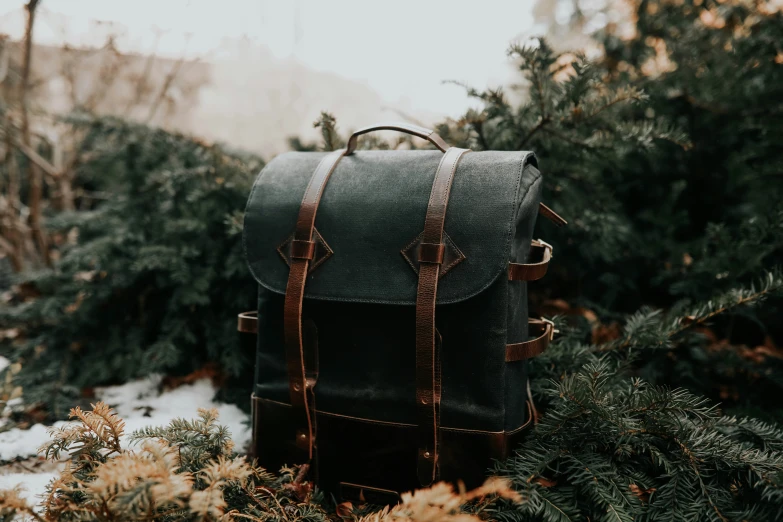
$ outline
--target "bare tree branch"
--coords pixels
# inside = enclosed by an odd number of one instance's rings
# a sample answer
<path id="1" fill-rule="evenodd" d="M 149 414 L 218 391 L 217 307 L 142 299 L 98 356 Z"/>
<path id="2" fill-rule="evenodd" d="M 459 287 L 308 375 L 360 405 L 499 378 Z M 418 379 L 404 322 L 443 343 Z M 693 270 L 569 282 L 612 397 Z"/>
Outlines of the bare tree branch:
<path id="1" fill-rule="evenodd" d="M 155 32 L 155 38 L 153 47 L 145 62 L 143 72 L 136 82 L 135 87 L 134 96 L 128 102 L 123 113 L 124 117 L 128 117 L 132 110 L 139 105 L 145 93 L 151 86 L 150 78 L 152 74 L 152 70 L 157 58 L 157 48 L 162 34 L 159 30 Z"/>
<path id="2" fill-rule="evenodd" d="M 185 61 L 185 57 L 183 56 L 175 63 L 171 70 L 167 75 L 165 79 L 162 87 L 156 99 L 153 103 L 151 107 L 145 123 L 150 123 L 153 119 L 158 110 L 159 107 L 165 98 L 167 93 L 178 74 Z"/>
<path id="3" fill-rule="evenodd" d="M 7 43 L 7 36 L 3 35 L 0 35 L 0 84 L 2 84 L 6 77 L 9 69 L 10 56 L 10 52 Z"/>
<path id="4" fill-rule="evenodd" d="M 11 140 L 10 135 L 6 134 L 5 139 L 6 143 L 4 161 L 8 174 L 7 197 L 3 199 L 0 208 L 0 228 L 2 235 L 8 238 L 12 246 L 9 256 L 13 269 L 17 272 L 24 270 L 24 241 L 21 230 L 19 193 L 20 195 L 19 170 Z"/>
<path id="5" fill-rule="evenodd" d="M 54 180 L 56 180 L 62 176 L 62 172 L 40 155 L 33 149 L 18 139 L 13 139 L 13 143 L 28 159 L 39 167 Z"/>
<path id="6" fill-rule="evenodd" d="M 24 39 L 24 47 L 22 76 L 19 88 L 19 100 L 21 112 L 22 141 L 25 146 L 32 151 L 29 114 L 27 103 L 30 81 L 32 54 L 32 41 L 36 10 L 40 0 L 30 0 L 25 6 L 27 17 Z M 43 261 L 47 266 L 51 265 L 47 239 L 42 226 L 42 199 L 43 185 L 42 172 L 34 161 L 27 162 L 28 169 L 29 191 L 29 204 L 30 212 L 29 221 L 33 237 Z"/>

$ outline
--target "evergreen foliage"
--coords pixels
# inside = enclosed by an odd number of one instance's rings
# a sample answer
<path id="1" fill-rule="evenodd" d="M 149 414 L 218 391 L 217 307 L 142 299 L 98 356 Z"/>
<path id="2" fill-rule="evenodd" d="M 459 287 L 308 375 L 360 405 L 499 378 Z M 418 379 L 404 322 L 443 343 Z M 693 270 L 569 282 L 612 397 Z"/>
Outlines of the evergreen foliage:
<path id="1" fill-rule="evenodd" d="M 766 2 L 651 0 L 635 3 L 633 35 L 621 37 L 619 29 L 610 25 L 595 36 L 606 52 L 597 62 L 569 52 L 557 52 L 544 41 L 512 46 L 509 54 L 518 61 L 522 80 L 516 88 L 466 91 L 483 105 L 438 129 L 448 142 L 478 150 L 534 150 L 545 173 L 545 201 L 571 223 L 561 230 L 542 219 L 537 232 L 555 247 L 556 260 L 545 281 L 531 285 L 532 309 L 545 313 L 583 314 L 587 309 L 599 335 L 643 306 L 667 309 L 682 301 L 694 305 L 733 288 L 746 285 L 783 262 L 783 176 L 781 93 L 783 69 L 783 11 Z M 684 385 L 736 411 L 776 418 L 783 405 L 780 372 L 781 300 L 773 297 L 763 308 L 741 310 L 701 331 L 712 342 L 676 351 L 658 351 L 638 363 L 639 373 L 659 384 Z M 597 313 L 604 325 L 594 322 Z"/>
<path id="2" fill-rule="evenodd" d="M 217 424 L 217 411 L 201 410 L 197 420 L 176 419 L 167 426 L 130 434 L 137 447 L 128 451 L 119 444 L 124 435 L 124 423 L 105 403 L 97 403 L 90 412 L 76 408 L 71 411 L 71 418 L 77 421 L 62 428 L 50 430 L 52 441 L 42 447 L 41 452 L 47 459 L 58 460 L 63 456 L 67 457 L 66 468 L 48 485 L 48 492 L 41 505 L 42 513 L 38 514 L 12 490 L 0 492 L 0 518 L 10 520 L 17 514 L 26 514 L 36 520 L 59 521 L 179 521 L 234 520 L 233 514 L 242 513 L 243 520 L 327 522 L 324 510 L 318 507 L 319 497 L 296 469 L 284 469 L 278 477 L 253 466 L 233 451 L 234 445 L 226 428 Z"/>
<path id="3" fill-rule="evenodd" d="M 645 0 L 637 3 L 631 37 L 609 26 L 595 36 L 606 52 L 597 62 L 579 54 L 557 51 L 544 41 L 512 46 L 509 54 L 519 63 L 520 85 L 513 89 L 467 90 L 482 106 L 436 127 L 447 142 L 477 150 L 535 150 L 545 175 L 545 201 L 571 222 L 564 230 L 543 221 L 538 233 L 555 247 L 555 259 L 546 280 L 530 285 L 532 309 L 557 319 L 562 335 L 546 353 L 530 362 L 537 424 L 515 457 L 495 468 L 521 494 L 520 502 L 496 501 L 463 508 L 484 518 L 513 521 L 610 520 L 780 520 L 783 516 L 783 432 L 780 427 L 783 390 L 780 311 L 783 280 L 777 268 L 783 260 L 782 154 L 783 14 L 766 2 Z M 249 185 L 261 162 L 164 132 L 110 120 L 92 121 L 85 145 L 94 155 L 79 171 L 83 186 L 115 194 L 89 211 L 60 216 L 53 224 L 60 231 L 61 257 L 54 270 L 27 275 L 11 295 L 11 306 L 0 314 L 3 326 L 21 329 L 18 338 L 4 340 L 4 350 L 15 362 L 11 382 L 23 386 L 26 401 L 46 403 L 58 417 L 84 387 L 156 371 L 184 373 L 216 360 L 225 374 L 235 374 L 251 364 L 235 339 L 233 314 L 252 306 L 253 292 L 236 236 Z M 158 470 L 171 484 L 190 472 L 192 487 L 208 496 L 202 506 L 218 506 L 216 488 L 227 491 L 218 469 L 205 475 L 205 462 L 226 462 L 228 437 L 205 418 L 193 423 L 183 421 L 136 435 L 164 442 L 139 451 L 141 461 L 155 454 L 172 464 Z M 325 112 L 316 124 L 323 136 L 322 144 L 291 139 L 293 149 L 332 150 L 345 144 L 334 117 Z M 53 445 L 111 448 L 112 432 L 82 412 L 76 415 L 97 434 L 86 440 L 60 435 Z M 420 506 L 445 498 L 427 520 L 460 516 L 453 492 L 432 490 Z M 420 143 L 403 136 L 391 143 L 369 135 L 359 146 L 377 148 L 418 147 Z M 323 505 L 298 503 L 305 519 L 322 520 Z M 415 517 L 388 509 L 369 519 Z M 252 516 L 273 520 L 275 505 L 269 504 Z M 251 474 L 240 480 L 280 480 Z M 165 447 L 179 447 L 176 462 Z"/>
<path id="4" fill-rule="evenodd" d="M 82 146 L 91 159 L 78 169 L 81 185 L 108 198 L 88 210 L 58 215 L 49 221 L 59 245 L 59 259 L 55 269 L 26 274 L 9 297 L 11 305 L 0 310 L 0 322 L 6 327 L 18 329 L 2 351 L 22 366 L 14 379 L 29 403 L 45 402 L 54 418 L 62 417 L 79 397 L 83 388 L 141 377 L 157 372 L 171 374 L 190 372 L 217 361 L 229 387 L 241 388 L 241 397 L 246 397 L 254 354 L 241 350 L 236 335 L 236 313 L 253 308 L 255 292 L 249 281 L 241 246 L 241 216 L 249 189 L 263 162 L 256 157 L 226 153 L 220 146 L 206 145 L 190 138 L 112 119 L 84 121 L 86 136 Z"/>
<path id="5" fill-rule="evenodd" d="M 497 466 L 497 473 L 512 479 L 528 501 L 518 506 L 503 507 L 497 514 L 499 520 L 524 520 L 539 519 L 549 521 L 591 520 L 601 521 L 663 520 L 779 520 L 783 513 L 780 496 L 783 432 L 775 426 L 752 419 L 723 416 L 703 398 L 682 389 L 674 390 L 652 386 L 639 379 L 626 379 L 606 356 L 557 381 L 552 381 L 547 393 L 553 401 L 532 434 L 518 450 L 516 456 Z"/>
<path id="6" fill-rule="evenodd" d="M 649 359 L 651 353 L 672 353 L 704 346 L 706 339 L 697 329 L 722 314 L 737 312 L 739 307 L 760 306 L 768 296 L 783 291 L 783 278 L 770 273 L 763 281 L 747 288 L 729 291 L 697 307 L 681 303 L 666 312 L 648 309 L 631 315 L 616 338 L 600 343 L 583 342 L 590 331 L 589 325 L 559 319 L 561 334 L 549 351 L 531 361 L 532 387 L 543 414 L 514 457 L 496 466 L 495 473 L 510 479 L 526 501 L 517 506 L 499 505 L 493 517 L 507 521 L 634 520 L 771 520 L 778 520 L 783 514 L 780 492 L 783 481 L 783 432 L 777 424 L 750 417 L 726 416 L 714 403 L 686 389 L 655 385 L 634 375 Z"/>
<path id="7" fill-rule="evenodd" d="M 124 423 L 105 403 L 97 403 L 90 412 L 74 408 L 69 416 L 77 422 L 50 431 L 52 440 L 40 449 L 47 459 L 57 460 L 67 455 L 67 465 L 48 486 L 46 495 L 38 511 L 22 498 L 19 490 L 0 490 L 0 521 L 23 519 L 52 522 L 117 522 L 121 521 L 194 522 L 247 520 L 258 522 L 337 522 L 348 520 L 359 522 L 425 522 L 436 520 L 447 522 L 480 522 L 479 514 L 488 510 L 494 501 L 501 498 L 517 503 L 522 500 L 505 479 L 490 479 L 481 487 L 469 492 L 456 493 L 451 486 L 441 483 L 430 489 L 404 495 L 401 505 L 376 512 L 345 503 L 335 507 L 305 479 L 307 468 L 284 468 L 276 476 L 236 455 L 228 430 L 218 424 L 216 410 L 200 410 L 197 420 L 176 419 L 168 425 L 133 433 L 129 438 L 141 448 L 123 449 Z M 472 514 L 465 513 L 462 507 L 468 503 Z"/>

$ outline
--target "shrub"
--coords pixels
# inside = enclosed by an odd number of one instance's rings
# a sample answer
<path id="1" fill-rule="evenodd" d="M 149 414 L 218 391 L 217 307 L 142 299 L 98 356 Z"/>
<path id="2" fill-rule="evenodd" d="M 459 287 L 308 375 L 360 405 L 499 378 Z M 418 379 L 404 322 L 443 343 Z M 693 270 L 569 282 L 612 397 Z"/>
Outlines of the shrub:
<path id="1" fill-rule="evenodd" d="M 244 398 L 249 388 L 253 354 L 241 349 L 236 336 L 236 313 L 253 308 L 256 289 L 248 274 L 241 247 L 241 218 L 248 191 L 263 162 L 254 156 L 238 154 L 176 134 L 112 119 L 83 122 L 88 130 L 81 154 L 91 158 L 79 168 L 80 184 L 107 195 L 107 199 L 90 210 L 58 215 L 49 222 L 61 249 L 54 269 L 25 274 L 8 298 L 11 306 L 0 308 L 0 324 L 15 331 L 15 336 L 5 336 L 3 351 L 15 362 L 21 363 L 21 370 L 14 377 L 15 384 L 22 387 L 27 404 L 44 403 L 54 418 L 61 418 L 87 386 L 121 382 L 155 373 L 184 374 L 215 362 L 227 388 L 240 388 Z"/>
<path id="2" fill-rule="evenodd" d="M 19 515 L 45 521 L 136 521 L 187 522 L 219 520 L 247 520 L 259 522 L 321 522 L 347 520 L 374 522 L 409 521 L 480 522 L 475 515 L 484 511 L 492 500 L 501 497 L 517 502 L 520 498 L 503 479 L 488 480 L 485 485 L 471 492 L 458 494 L 448 485 L 441 483 L 430 489 L 404 495 L 401 505 L 377 512 L 370 506 L 332 505 L 304 479 L 307 468 L 284 468 L 277 477 L 236 455 L 228 431 L 217 423 L 217 413 L 213 410 L 201 410 L 198 420 L 175 419 L 166 427 L 150 428 L 131 434 L 130 440 L 138 444 L 140 449 L 123 449 L 124 423 L 105 403 L 97 403 L 90 412 L 74 408 L 70 416 L 78 422 L 51 431 L 52 441 L 40 449 L 47 459 L 57 460 L 68 454 L 66 466 L 50 484 L 39 512 L 22 498 L 19 490 L 0 491 L 0 521 Z M 464 514 L 462 507 L 469 501 L 473 515 Z"/>

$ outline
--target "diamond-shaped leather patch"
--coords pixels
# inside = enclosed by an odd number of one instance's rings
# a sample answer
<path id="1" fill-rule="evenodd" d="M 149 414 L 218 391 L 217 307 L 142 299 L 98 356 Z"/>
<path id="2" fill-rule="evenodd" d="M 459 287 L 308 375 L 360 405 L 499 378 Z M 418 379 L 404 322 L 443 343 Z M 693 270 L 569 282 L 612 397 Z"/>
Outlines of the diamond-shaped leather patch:
<path id="1" fill-rule="evenodd" d="M 467 258 L 444 231 L 443 233 L 443 242 L 445 246 L 443 261 L 439 273 L 439 278 L 442 277 L 458 264 Z M 408 245 L 401 250 L 401 254 L 416 273 L 418 274 L 419 270 L 419 264 L 418 257 L 420 245 L 424 234 L 423 232 Z"/>
<path id="2" fill-rule="evenodd" d="M 308 270 L 308 274 L 310 273 L 333 255 L 333 251 L 320 234 L 317 229 L 313 229 L 312 239 L 315 243 L 315 252 L 314 257 L 310 262 Z M 291 263 L 291 258 L 290 254 L 291 248 L 291 244 L 294 238 L 293 234 L 277 248 L 278 253 L 289 267 Z"/>

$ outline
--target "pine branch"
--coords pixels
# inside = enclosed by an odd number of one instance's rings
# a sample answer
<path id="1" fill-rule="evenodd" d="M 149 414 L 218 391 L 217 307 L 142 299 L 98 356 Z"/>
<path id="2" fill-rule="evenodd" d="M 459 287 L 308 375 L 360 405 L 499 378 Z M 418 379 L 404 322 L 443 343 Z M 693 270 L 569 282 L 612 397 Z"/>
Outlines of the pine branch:
<path id="1" fill-rule="evenodd" d="M 547 124 L 551 122 L 551 119 L 547 116 L 542 116 L 537 124 L 525 135 L 520 139 L 516 148 L 520 151 L 530 139 Z"/>
<path id="2" fill-rule="evenodd" d="M 684 391 L 651 386 L 640 379 L 626 380 L 620 367 L 605 357 L 599 362 L 587 365 L 560 381 L 552 381 L 547 393 L 553 401 L 515 457 L 495 468 L 500 475 L 511 479 L 520 492 L 531 501 L 516 508 L 500 508 L 501 519 L 542 512 L 541 495 L 561 491 L 569 497 L 583 516 L 601 519 L 609 514 L 622 520 L 644 513 L 654 521 L 658 513 L 664 517 L 685 518 L 691 509 L 702 514 L 707 510 L 727 519 L 735 506 L 735 497 L 726 493 L 727 484 L 736 484 L 746 496 L 752 492 L 774 496 L 776 480 L 767 480 L 783 471 L 783 453 L 749 444 L 744 428 L 756 429 L 776 445 L 781 441 L 779 431 L 724 417 L 701 397 Z M 659 490 L 648 497 L 643 508 L 639 502 L 640 491 L 651 488 Z M 552 515 L 554 521 L 568 518 Z"/>
<path id="3" fill-rule="evenodd" d="M 336 118 L 331 114 L 327 112 L 321 112 L 320 118 L 313 123 L 314 128 L 320 128 L 324 144 L 324 150 L 329 151 L 333 151 L 339 149 L 342 142 L 336 130 Z"/>
<path id="4" fill-rule="evenodd" d="M 619 339 L 594 347 L 595 352 L 609 352 L 626 350 L 633 347 L 648 348 L 659 348 L 668 347 L 672 339 L 695 326 L 702 325 L 720 315 L 729 313 L 741 307 L 756 305 L 768 297 L 783 292 L 783 280 L 778 269 L 767 273 L 761 281 L 759 286 L 755 285 L 729 291 L 704 304 L 687 311 L 677 311 L 677 318 L 658 312 L 642 312 L 632 317 L 626 329 L 626 335 Z"/>

